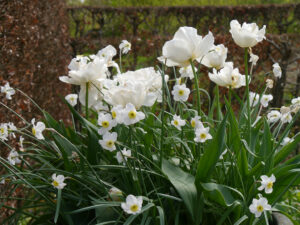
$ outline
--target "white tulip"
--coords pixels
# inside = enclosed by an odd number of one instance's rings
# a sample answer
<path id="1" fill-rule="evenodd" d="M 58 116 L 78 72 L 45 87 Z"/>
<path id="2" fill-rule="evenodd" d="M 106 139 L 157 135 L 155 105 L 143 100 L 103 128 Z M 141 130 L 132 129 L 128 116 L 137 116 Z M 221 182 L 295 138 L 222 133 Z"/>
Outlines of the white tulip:
<path id="1" fill-rule="evenodd" d="M 53 179 L 52 183 L 53 187 L 57 188 L 58 189 L 63 189 L 66 185 L 66 183 L 64 183 L 65 177 L 62 175 L 58 175 L 56 176 L 55 172 L 52 176 L 52 181 Z"/>
<path id="2" fill-rule="evenodd" d="M 3 86 L 1 86 L 1 93 L 4 93 L 6 95 L 6 99 L 11 100 L 12 98 L 11 96 L 15 94 L 15 90 L 11 87 L 10 86 L 8 82 Z"/>
<path id="3" fill-rule="evenodd" d="M 37 122 L 35 125 L 35 119 L 34 117 L 31 121 L 33 127 L 32 128 L 32 133 L 37 139 L 42 140 L 44 139 L 44 137 L 42 133 L 45 129 L 46 127 L 44 123 L 42 122 Z"/>
<path id="4" fill-rule="evenodd" d="M 205 65 L 205 66 L 210 68 L 214 68 L 218 70 L 224 67 L 227 56 L 227 53 L 228 49 L 222 44 L 218 45 L 213 47 L 203 58 L 201 62 L 201 64 Z"/>
<path id="5" fill-rule="evenodd" d="M 183 120 L 179 117 L 181 116 L 174 115 L 173 117 L 173 121 L 172 119 L 171 124 L 177 128 L 179 130 L 181 130 L 181 127 L 185 125 L 186 124 L 185 120 Z"/>
<path id="6" fill-rule="evenodd" d="M 122 41 L 119 46 L 120 51 L 121 49 L 122 54 L 127 54 L 131 49 L 131 43 L 126 40 L 122 40 Z"/>
<path id="7" fill-rule="evenodd" d="M 202 127 L 195 130 L 195 134 L 196 138 L 195 136 L 194 140 L 196 142 L 204 143 L 207 140 L 212 139 L 212 137 L 209 132 L 209 127 L 205 128 L 206 127 Z"/>
<path id="8" fill-rule="evenodd" d="M 180 101 L 184 102 L 187 101 L 190 93 L 190 89 L 186 87 L 186 85 L 184 84 L 182 85 L 175 85 L 173 88 L 172 92 L 171 92 L 174 97 L 175 102 L 176 101 Z"/>
<path id="9" fill-rule="evenodd" d="M 121 206 L 124 211 L 128 214 L 132 214 L 134 215 L 140 213 L 142 206 L 143 201 L 142 196 L 139 196 L 137 197 L 133 195 L 128 195 L 126 198 L 126 202 L 122 203 Z"/>
<path id="10" fill-rule="evenodd" d="M 271 210 L 271 206 L 268 204 L 268 200 L 266 198 L 262 197 L 258 198 L 260 199 L 253 199 L 252 203 L 249 208 L 251 213 L 255 214 L 255 217 L 260 217 L 263 212 L 267 210 Z"/>
<path id="11" fill-rule="evenodd" d="M 275 123 L 276 122 L 281 118 L 281 114 L 280 112 L 276 110 L 273 110 L 267 114 L 268 121 L 271 123 Z"/>
<path id="12" fill-rule="evenodd" d="M 79 70 L 87 64 L 90 60 L 87 56 L 83 56 L 79 55 L 77 56 L 71 60 L 70 64 L 68 65 L 68 69 L 70 70 L 77 71 Z"/>
<path id="13" fill-rule="evenodd" d="M 67 94 L 69 95 L 65 96 L 66 101 L 72 106 L 74 107 L 77 103 L 78 97 L 78 95 L 76 94 Z"/>
<path id="14" fill-rule="evenodd" d="M 266 26 L 264 25 L 262 29 L 259 30 L 259 29 L 256 23 L 251 23 L 249 24 L 244 22 L 242 25 L 236 20 L 232 20 L 230 23 L 230 32 L 236 44 L 243 48 L 253 47 L 254 46 L 259 42 L 260 42 L 267 37 L 265 37 L 265 32 Z"/>
<path id="15" fill-rule="evenodd" d="M 103 149 L 107 150 L 112 151 L 116 150 L 115 141 L 116 143 L 117 137 L 117 133 L 115 132 L 109 133 L 111 132 L 107 132 L 103 135 L 103 139 L 101 140 L 99 140 L 99 144 L 101 145 Z"/>
<path id="16" fill-rule="evenodd" d="M 273 100 L 273 96 L 270 94 L 266 95 L 263 95 L 261 98 L 260 102 L 263 107 L 267 107 L 269 102 Z"/>
<path id="17" fill-rule="evenodd" d="M 262 186 L 258 187 L 258 190 L 260 191 L 264 189 L 266 194 L 269 194 L 273 192 L 273 185 L 276 180 L 275 176 L 272 173 L 271 177 L 265 176 L 267 175 L 262 175 L 261 178 L 261 185 Z"/>
<path id="18" fill-rule="evenodd" d="M 273 73 L 275 77 L 280 78 L 281 78 L 282 72 L 281 68 L 278 63 L 274 63 L 272 67 L 273 67 Z"/>
<path id="19" fill-rule="evenodd" d="M 107 66 L 108 67 L 115 67 L 119 75 L 120 72 L 118 64 L 114 61 L 111 59 L 117 54 L 117 50 L 111 45 L 109 45 L 104 48 L 98 51 L 97 55 L 95 55 L 101 59 L 104 59 L 105 63 Z M 110 74 L 108 73 L 110 72 L 106 71 L 107 74 Z"/>

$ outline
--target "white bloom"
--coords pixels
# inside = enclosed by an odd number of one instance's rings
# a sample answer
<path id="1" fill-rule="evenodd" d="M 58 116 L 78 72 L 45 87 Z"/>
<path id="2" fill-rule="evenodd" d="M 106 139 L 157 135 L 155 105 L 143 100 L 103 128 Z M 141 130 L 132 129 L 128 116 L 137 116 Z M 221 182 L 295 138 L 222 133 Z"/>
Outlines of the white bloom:
<path id="1" fill-rule="evenodd" d="M 246 85 L 245 82 L 245 75 L 241 75 L 239 72 L 238 68 L 233 69 L 233 63 L 231 62 L 229 62 L 225 64 L 224 68 L 223 68 L 218 72 L 214 67 L 213 72 L 208 74 L 210 79 L 210 80 L 221 86 L 229 88 L 230 87 L 235 88 L 239 88 Z"/>
<path id="2" fill-rule="evenodd" d="M 281 78 L 282 72 L 281 68 L 278 63 L 274 63 L 276 64 L 273 64 L 273 73 L 275 77 L 280 78 Z"/>
<path id="3" fill-rule="evenodd" d="M 258 104 L 259 100 L 259 94 L 252 92 L 250 92 L 249 95 L 250 102 L 250 106 L 254 107 L 255 106 Z"/>
<path id="4" fill-rule="evenodd" d="M 249 208 L 251 213 L 255 214 L 255 217 L 260 217 L 262 213 L 263 212 L 267 210 L 271 210 L 271 206 L 268 203 L 267 199 L 263 197 L 258 198 L 260 199 L 253 199 L 252 203 Z"/>
<path id="5" fill-rule="evenodd" d="M 53 179 L 52 183 L 53 187 L 57 188 L 58 189 L 63 189 L 66 185 L 66 183 L 64 183 L 65 177 L 62 175 L 58 175 L 56 176 L 55 172 L 52 176 L 52 181 Z"/>
<path id="6" fill-rule="evenodd" d="M 0 184 L 4 185 L 5 183 L 5 178 L 3 178 L 0 180 Z"/>
<path id="7" fill-rule="evenodd" d="M 19 143 L 18 143 L 20 147 L 20 151 L 24 151 L 23 143 L 24 139 L 22 136 L 20 136 L 19 141 Z"/>
<path id="8" fill-rule="evenodd" d="M 124 149 L 118 152 L 117 151 L 116 158 L 118 162 L 119 163 L 123 163 L 125 166 L 125 161 L 127 161 L 127 158 L 130 157 L 131 157 L 131 150 L 126 150 L 126 148 L 124 148 Z"/>
<path id="9" fill-rule="evenodd" d="M 196 137 L 194 139 L 195 142 L 199 142 L 203 143 L 207 140 L 212 139 L 212 137 L 209 133 L 209 127 L 206 128 L 204 127 L 200 128 L 199 128 L 195 130 L 195 135 Z"/>
<path id="10" fill-rule="evenodd" d="M 290 112 L 286 112 L 288 113 L 282 114 L 281 118 L 281 122 L 284 124 L 285 123 L 290 123 L 292 121 L 292 117 Z"/>
<path id="11" fill-rule="evenodd" d="M 273 96 L 270 94 L 266 95 L 263 95 L 261 98 L 260 103 L 261 103 L 263 107 L 267 107 L 269 102 L 273 100 Z"/>
<path id="12" fill-rule="evenodd" d="M 109 45 L 104 48 L 98 51 L 97 55 L 100 59 L 104 59 L 105 63 L 107 66 L 108 67 L 115 67 L 119 75 L 120 72 L 118 64 L 113 61 L 112 58 L 117 54 L 117 50 L 111 45 Z M 106 70 L 106 74 L 109 74 L 108 70 L 107 72 Z"/>
<path id="13" fill-rule="evenodd" d="M 292 138 L 286 137 L 282 140 L 284 141 L 280 144 L 284 146 L 288 144 L 293 142 L 295 140 Z"/>
<path id="14" fill-rule="evenodd" d="M 195 78 L 194 77 L 193 70 L 192 71 L 192 67 L 190 64 L 189 66 L 183 67 L 179 69 L 179 73 L 181 74 L 181 78 L 188 77 L 191 79 Z M 197 72 L 197 68 L 195 68 L 195 72 Z"/>
<path id="15" fill-rule="evenodd" d="M 274 81 L 272 79 L 268 79 L 267 78 L 266 83 L 267 88 L 272 89 L 273 87 Z"/>
<path id="16" fill-rule="evenodd" d="M 291 108 L 290 107 L 282 106 L 280 109 L 281 114 L 285 114 L 291 112 Z"/>
<path id="17" fill-rule="evenodd" d="M 121 190 L 115 187 L 112 187 L 109 191 L 109 195 L 113 201 L 120 201 L 123 194 Z"/>
<path id="18" fill-rule="evenodd" d="M 164 44 L 162 52 L 163 54 L 162 62 L 164 63 L 166 61 L 163 59 L 167 59 L 166 66 L 179 66 L 184 67 L 189 65 L 191 60 L 200 60 L 213 46 L 214 38 L 211 32 L 203 38 L 197 34 L 197 30 L 192 27 L 180 27 L 175 34 L 172 40 L 168 41 Z"/>
<path id="19" fill-rule="evenodd" d="M 7 123 L 4 123 L 0 124 L 0 139 L 3 140 L 7 140 L 8 134 L 8 127 Z"/>
<path id="20" fill-rule="evenodd" d="M 66 101 L 72 106 L 75 106 L 77 103 L 78 95 L 76 94 L 67 94 L 69 95 L 65 96 Z"/>
<path id="21" fill-rule="evenodd" d="M 98 125 L 102 127 L 98 130 L 98 132 L 101 136 L 102 135 L 107 132 L 111 130 L 111 129 L 117 125 L 117 122 L 114 120 L 113 120 L 111 115 L 106 113 L 107 114 L 103 113 L 99 113 L 101 114 L 98 114 Z"/>
<path id="22" fill-rule="evenodd" d="M 102 111 L 109 111 L 109 107 L 102 102 L 104 101 L 97 101 L 97 103 L 96 103 L 91 107 L 98 113 L 100 113 Z"/>
<path id="23" fill-rule="evenodd" d="M 127 54 L 131 49 L 131 43 L 126 40 L 122 40 L 122 41 L 119 46 L 120 49 L 123 54 Z"/>
<path id="24" fill-rule="evenodd" d="M 128 195 L 126 198 L 126 202 L 121 204 L 121 206 L 124 211 L 129 214 L 134 214 L 132 215 L 138 214 L 141 210 L 143 201 L 142 196 L 135 197 L 134 195 Z"/>
<path id="25" fill-rule="evenodd" d="M 267 114 L 268 121 L 271 123 L 275 123 L 276 122 L 281 118 L 281 114 L 280 112 L 276 110 L 273 110 Z"/>
<path id="26" fill-rule="evenodd" d="M 12 98 L 11 96 L 15 94 L 15 90 L 11 87 L 10 86 L 8 82 L 3 86 L 1 86 L 1 93 L 2 93 L 6 94 L 6 98 L 9 100 L 13 99 Z"/>
<path id="27" fill-rule="evenodd" d="M 107 132 L 103 135 L 103 139 L 98 141 L 100 142 L 99 143 L 102 147 L 103 148 L 107 150 L 112 151 L 116 150 L 115 141 L 116 143 L 117 137 L 117 133 L 115 132 L 109 133 L 111 132 Z"/>
<path id="28" fill-rule="evenodd" d="M 291 104 L 294 106 L 300 106 L 300 97 L 296 97 L 298 98 L 295 98 L 291 100 Z"/>
<path id="29" fill-rule="evenodd" d="M 190 93 L 190 89 L 186 87 L 186 85 L 184 84 L 182 85 L 175 85 L 173 88 L 172 92 L 171 92 L 174 97 L 174 100 L 177 101 L 187 101 Z"/>
<path id="30" fill-rule="evenodd" d="M 129 125 L 134 124 L 145 118 L 145 114 L 142 112 L 138 112 L 133 104 L 129 103 L 128 103 L 124 109 L 123 112 L 123 122 L 125 125 Z"/>
<path id="31" fill-rule="evenodd" d="M 228 151 L 228 149 L 225 149 L 221 154 L 219 158 L 219 159 L 223 160 L 225 155 Z"/>
<path id="32" fill-rule="evenodd" d="M 44 137 L 42 133 L 45 129 L 46 128 L 44 123 L 42 122 L 37 122 L 35 125 L 35 118 L 33 118 L 31 122 L 33 126 L 32 128 L 32 132 L 35 137 L 40 140 L 44 139 Z"/>
<path id="33" fill-rule="evenodd" d="M 256 65 L 258 60 L 259 60 L 259 57 L 256 55 L 252 53 L 250 53 L 250 57 L 249 61 L 250 63 L 251 61 L 252 65 Z"/>
<path id="34" fill-rule="evenodd" d="M 178 130 L 181 130 L 181 127 L 185 125 L 186 124 L 185 120 L 183 120 L 179 117 L 181 116 L 174 115 L 173 117 L 173 121 L 172 119 L 171 124 L 175 126 Z"/>
<path id="35" fill-rule="evenodd" d="M 123 119 L 123 110 L 124 110 L 123 106 L 119 105 L 115 106 L 111 109 L 112 120 L 113 118 L 117 123 L 122 124 L 124 120 Z"/>
<path id="36" fill-rule="evenodd" d="M 201 121 L 200 120 L 201 117 L 199 116 L 194 116 L 196 117 L 192 118 L 190 122 L 192 127 L 195 129 L 202 128 L 204 127 Z"/>
<path id="37" fill-rule="evenodd" d="M 272 173 L 271 177 L 265 176 L 267 175 L 262 175 L 261 178 L 261 185 L 262 186 L 258 187 L 258 190 L 260 191 L 264 189 L 266 194 L 272 193 L 273 191 L 273 185 L 276 180 L 275 176 Z"/>
<path id="38" fill-rule="evenodd" d="M 77 56 L 71 60 L 70 64 L 68 65 L 68 69 L 71 70 L 79 70 L 83 67 L 89 62 L 87 61 L 90 61 L 88 57 L 87 56 L 83 56 L 79 55 Z"/>
<path id="39" fill-rule="evenodd" d="M 14 150 L 11 150 L 7 158 L 10 164 L 13 165 L 21 163 L 21 161 L 19 157 L 20 157 L 18 153 L 18 152 L 13 149 Z"/>
<path id="40" fill-rule="evenodd" d="M 242 25 L 236 20 L 232 20 L 230 23 L 230 32 L 236 44 L 243 48 L 253 47 L 254 46 L 259 42 L 266 38 L 265 35 L 265 30 L 266 26 L 264 25 L 262 29 L 259 30 L 259 29 L 256 23 L 251 23 L 249 24 L 244 22 Z"/>
<path id="41" fill-rule="evenodd" d="M 15 134 L 13 133 L 18 130 L 17 129 L 17 128 L 12 122 L 8 122 L 10 123 L 7 123 L 9 135 L 10 137 L 13 136 L 11 137 L 16 138 Z"/>
<path id="42" fill-rule="evenodd" d="M 218 70 L 224 67 L 226 58 L 227 58 L 227 53 L 228 49 L 222 44 L 218 45 L 213 47 L 203 58 L 201 62 L 201 64 L 205 65 L 205 66 L 210 68 L 214 68 Z"/>

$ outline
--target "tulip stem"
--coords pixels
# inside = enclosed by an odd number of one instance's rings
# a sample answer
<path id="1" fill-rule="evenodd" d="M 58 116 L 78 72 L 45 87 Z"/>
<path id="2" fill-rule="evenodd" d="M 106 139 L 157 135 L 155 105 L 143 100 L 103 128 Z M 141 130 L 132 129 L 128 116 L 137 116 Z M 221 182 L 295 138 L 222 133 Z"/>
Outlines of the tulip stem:
<path id="1" fill-rule="evenodd" d="M 86 85 L 86 94 L 85 98 L 86 102 L 85 100 L 85 105 L 86 119 L 88 119 L 88 113 L 89 115 L 88 108 L 88 93 L 89 95 L 88 91 L 89 87 L 89 82 L 87 82 Z"/>
<path id="2" fill-rule="evenodd" d="M 201 115 L 201 111 L 200 98 L 200 93 L 199 88 L 198 79 L 195 69 L 194 65 L 192 60 L 190 60 L 190 62 L 194 76 L 195 82 L 196 93 L 197 101 L 197 111 L 199 116 Z"/>
<path id="3" fill-rule="evenodd" d="M 248 129 L 249 143 L 250 145 L 251 137 L 251 111 L 250 107 L 249 90 L 249 85 L 248 68 L 248 48 L 245 48 L 245 53 L 244 57 L 245 69 L 246 85 L 246 89 L 247 105 L 247 109 L 248 125 Z"/>

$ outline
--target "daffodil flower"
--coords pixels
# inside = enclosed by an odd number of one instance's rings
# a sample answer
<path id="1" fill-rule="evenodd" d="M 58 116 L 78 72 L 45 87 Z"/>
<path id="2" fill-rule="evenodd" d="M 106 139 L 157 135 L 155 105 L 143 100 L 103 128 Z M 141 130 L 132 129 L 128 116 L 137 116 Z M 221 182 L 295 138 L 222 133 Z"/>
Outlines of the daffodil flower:
<path id="1" fill-rule="evenodd" d="M 133 195 L 128 195 L 126 198 L 126 202 L 122 203 L 121 206 L 124 211 L 128 214 L 134 214 L 132 215 L 138 214 L 141 210 L 143 201 L 142 196 L 139 196 L 137 197 Z"/>

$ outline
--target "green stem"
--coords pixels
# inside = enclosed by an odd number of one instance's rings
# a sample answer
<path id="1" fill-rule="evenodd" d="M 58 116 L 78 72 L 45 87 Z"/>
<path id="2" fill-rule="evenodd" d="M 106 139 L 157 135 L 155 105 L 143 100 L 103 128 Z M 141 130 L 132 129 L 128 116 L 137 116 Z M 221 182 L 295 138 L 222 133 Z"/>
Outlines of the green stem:
<path id="1" fill-rule="evenodd" d="M 232 89 L 230 86 L 228 94 L 228 100 L 230 105 L 231 105 L 232 93 Z"/>
<path id="2" fill-rule="evenodd" d="M 85 104 L 85 109 L 86 115 L 86 119 L 88 119 L 88 112 L 89 114 L 88 107 L 88 96 L 89 82 L 87 82 L 86 85 L 86 94 L 85 99 L 86 97 L 85 101 L 86 99 Z"/>
<path id="3" fill-rule="evenodd" d="M 246 91 L 247 105 L 247 109 L 248 125 L 248 136 L 249 143 L 250 145 L 251 137 L 251 111 L 250 107 L 249 90 L 249 86 L 248 69 L 248 48 L 245 48 L 245 53 L 244 58 L 245 68 L 246 84 Z"/>
<path id="4" fill-rule="evenodd" d="M 162 96 L 162 101 L 161 118 L 161 133 L 160 150 L 160 167 L 162 167 L 163 152 L 163 148 L 164 132 L 164 115 L 165 99 L 165 86 L 166 88 L 165 79 L 165 67 L 166 66 L 162 65 Z"/>
<path id="5" fill-rule="evenodd" d="M 190 62 L 194 76 L 195 82 L 196 93 L 197 101 L 197 110 L 199 117 L 201 114 L 201 110 L 200 99 L 200 95 L 199 86 L 198 79 L 195 69 L 194 65 L 192 60 L 190 60 Z"/>

